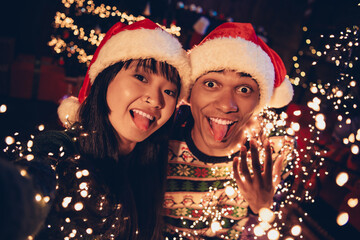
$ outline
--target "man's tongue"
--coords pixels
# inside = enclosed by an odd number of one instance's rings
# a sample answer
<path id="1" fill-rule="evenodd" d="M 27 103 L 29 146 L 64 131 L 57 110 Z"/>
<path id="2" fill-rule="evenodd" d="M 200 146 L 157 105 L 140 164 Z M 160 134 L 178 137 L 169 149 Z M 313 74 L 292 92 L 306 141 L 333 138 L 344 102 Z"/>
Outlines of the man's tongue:
<path id="1" fill-rule="evenodd" d="M 139 113 L 134 112 L 133 115 L 134 115 L 133 120 L 136 126 L 140 129 L 144 131 L 145 131 L 149 128 L 150 122 L 151 121 L 147 118 L 138 114 Z"/>
<path id="2" fill-rule="evenodd" d="M 226 134 L 228 130 L 229 125 L 225 125 L 219 124 L 213 121 L 211 121 L 211 125 L 212 131 L 215 141 L 222 141 Z"/>

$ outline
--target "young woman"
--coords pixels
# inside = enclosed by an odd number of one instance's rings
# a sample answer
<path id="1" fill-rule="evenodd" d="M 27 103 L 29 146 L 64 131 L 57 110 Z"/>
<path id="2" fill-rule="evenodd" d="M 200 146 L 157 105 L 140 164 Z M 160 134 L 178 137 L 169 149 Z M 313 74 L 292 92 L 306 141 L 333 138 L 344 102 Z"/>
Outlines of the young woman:
<path id="1" fill-rule="evenodd" d="M 30 205 L 30 209 L 24 207 L 20 223 L 13 225 L 20 228 L 12 233 L 12 239 L 17 239 L 16 234 L 29 235 L 30 239 L 161 239 L 161 208 L 163 200 L 165 175 L 167 160 L 167 136 L 180 90 L 180 78 L 187 78 L 189 69 L 186 54 L 177 39 L 166 32 L 149 20 L 144 20 L 128 26 L 120 23 L 114 25 L 105 36 L 93 57 L 78 98 L 73 97 L 63 101 L 58 109 L 59 116 L 63 123 L 69 127 L 64 132 L 48 132 L 36 138 L 32 147 L 21 153 L 22 156 L 32 156 L 31 161 L 26 157 L 16 161 L 16 165 L 20 169 L 21 181 L 25 179 L 33 189 L 31 193 L 23 191 L 18 201 L 7 205 L 16 206 Z M 16 188 L 21 188 L 19 183 Z"/>

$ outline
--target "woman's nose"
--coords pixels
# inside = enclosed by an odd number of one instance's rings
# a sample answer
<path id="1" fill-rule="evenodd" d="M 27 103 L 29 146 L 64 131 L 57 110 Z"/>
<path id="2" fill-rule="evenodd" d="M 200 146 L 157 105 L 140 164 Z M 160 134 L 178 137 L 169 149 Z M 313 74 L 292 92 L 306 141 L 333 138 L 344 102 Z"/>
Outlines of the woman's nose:
<path id="1" fill-rule="evenodd" d="M 165 105 L 163 96 L 160 91 L 156 90 L 149 93 L 144 96 L 145 102 L 149 103 L 152 107 L 161 109 L 161 108 L 165 107 L 163 106 Z"/>

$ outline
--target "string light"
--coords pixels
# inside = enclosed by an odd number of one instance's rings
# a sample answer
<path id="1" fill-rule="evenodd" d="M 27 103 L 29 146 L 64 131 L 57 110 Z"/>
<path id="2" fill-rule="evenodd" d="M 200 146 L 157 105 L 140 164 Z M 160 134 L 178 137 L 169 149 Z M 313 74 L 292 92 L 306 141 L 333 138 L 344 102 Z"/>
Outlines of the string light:
<path id="1" fill-rule="evenodd" d="M 136 16 L 119 11 L 116 6 L 111 6 L 103 4 L 96 6 L 93 0 L 63 0 L 62 2 L 65 8 L 69 9 L 71 7 L 75 4 L 74 8 L 78 17 L 84 14 L 96 16 L 103 19 L 106 18 L 117 18 L 121 22 L 125 22 L 130 25 L 135 22 L 145 19 L 145 16 Z M 57 28 L 67 29 L 82 42 L 88 43 L 94 46 L 99 46 L 100 42 L 104 38 L 105 34 L 95 29 L 91 29 L 88 34 L 85 33 L 85 29 L 77 25 L 74 19 L 61 12 L 56 12 L 54 19 L 54 27 Z M 76 54 L 79 63 L 85 63 L 88 67 L 93 56 L 93 55 L 87 53 L 85 49 L 76 44 L 72 41 L 68 43 L 59 36 L 51 36 L 51 40 L 47 44 L 52 47 L 56 53 L 66 52 L 69 58 Z M 181 28 L 172 23 L 169 28 L 165 26 L 158 24 L 164 30 L 178 37 L 180 36 Z"/>

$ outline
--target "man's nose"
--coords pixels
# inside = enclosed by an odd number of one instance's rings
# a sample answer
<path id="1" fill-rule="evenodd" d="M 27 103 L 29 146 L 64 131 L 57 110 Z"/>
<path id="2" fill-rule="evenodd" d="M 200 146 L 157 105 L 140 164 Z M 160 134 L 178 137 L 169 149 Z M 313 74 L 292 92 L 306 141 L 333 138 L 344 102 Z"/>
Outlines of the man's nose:
<path id="1" fill-rule="evenodd" d="M 225 113 L 236 112 L 238 111 L 238 105 L 235 98 L 234 93 L 233 93 L 230 91 L 223 91 L 221 94 L 220 93 L 216 102 L 216 107 L 220 110 Z"/>

